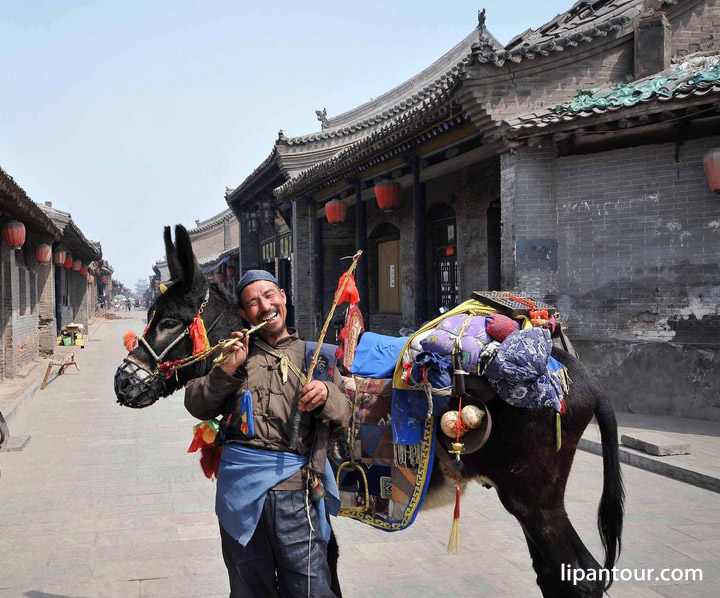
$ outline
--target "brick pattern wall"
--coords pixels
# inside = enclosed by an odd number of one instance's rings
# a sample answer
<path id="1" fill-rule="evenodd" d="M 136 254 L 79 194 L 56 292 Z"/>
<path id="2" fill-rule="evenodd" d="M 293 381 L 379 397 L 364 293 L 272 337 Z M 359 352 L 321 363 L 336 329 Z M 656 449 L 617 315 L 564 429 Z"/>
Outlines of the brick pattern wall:
<path id="1" fill-rule="evenodd" d="M 688 54 L 702 50 L 720 50 L 720 2 L 716 0 L 700 0 L 693 3 L 682 3 L 668 11 L 672 32 L 672 48 L 671 52 L 673 60 L 678 61 Z"/>
<path id="2" fill-rule="evenodd" d="M 197 259 L 201 262 L 207 258 L 218 254 L 232 247 L 239 245 L 240 239 L 239 222 L 233 215 L 230 219 L 220 221 L 212 225 L 209 229 L 198 232 L 194 230 L 190 231 L 192 247 Z"/>
<path id="3" fill-rule="evenodd" d="M 313 298 L 313 267 L 314 245 L 312 222 L 316 208 L 315 203 L 302 200 L 293 201 L 292 225 L 293 279 L 293 297 L 295 309 L 295 323 L 301 338 L 316 338 L 319 329 L 317 324 L 322 315 L 314 313 Z"/>
<path id="4" fill-rule="evenodd" d="M 720 203 L 708 188 L 701 159 L 706 151 L 720 142 L 720 137 L 688 141 L 677 148 L 675 144 L 654 145 L 553 159 L 548 150 L 524 150 L 505 160 L 515 162 L 515 183 L 509 190 L 515 193 L 513 224 L 515 228 L 516 288 L 556 304 L 567 317 L 574 339 L 671 342 L 720 346 Z M 522 244 L 523 239 L 557 254 L 553 264 L 552 254 L 546 262 Z"/>
<path id="5" fill-rule="evenodd" d="M 54 266 L 50 264 L 49 265 L 41 266 L 37 268 L 38 300 L 39 349 L 42 354 L 53 355 L 56 344 L 57 326 L 55 316 L 55 295 Z"/>
<path id="6" fill-rule="evenodd" d="M 0 375 L 5 378 L 12 377 L 25 365 L 37 357 L 39 353 L 39 342 L 37 304 L 33 308 L 30 300 L 31 292 L 28 285 L 36 285 L 36 277 L 32 271 L 28 271 L 24 262 L 22 250 L 12 251 L 2 242 L 0 249 L 0 262 L 2 289 L 2 339 L 3 359 L 0 365 Z M 20 269 L 23 269 L 26 282 L 26 288 L 22 290 L 26 295 L 24 303 L 28 305 L 28 313 L 20 314 Z M 37 286 L 33 292 L 37 294 Z"/>
<path id="7" fill-rule="evenodd" d="M 634 71 L 633 55 L 633 37 L 631 35 L 617 42 L 613 42 L 614 36 L 607 36 L 608 45 L 595 45 L 591 48 L 586 45 L 566 49 L 547 58 L 538 58 L 532 61 L 526 60 L 518 64 L 507 64 L 500 69 L 493 65 L 479 65 L 468 69 L 472 78 L 465 82 L 459 97 L 463 106 L 475 121 L 486 112 L 490 112 L 496 122 L 531 113 L 544 108 L 551 108 L 575 96 L 579 90 L 595 87 L 604 87 L 632 80 Z"/>

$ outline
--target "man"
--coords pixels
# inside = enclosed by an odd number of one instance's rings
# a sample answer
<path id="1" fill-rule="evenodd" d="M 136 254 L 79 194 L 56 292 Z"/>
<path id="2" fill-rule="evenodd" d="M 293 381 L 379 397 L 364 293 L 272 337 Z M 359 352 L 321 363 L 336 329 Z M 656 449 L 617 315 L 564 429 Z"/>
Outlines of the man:
<path id="1" fill-rule="evenodd" d="M 224 415 L 219 436 L 224 442 L 216 496 L 216 512 L 219 518 L 224 561 L 228 569 L 232 598 L 312 597 L 332 598 L 326 552 L 329 530 L 322 500 L 311 503 L 308 496 L 308 463 L 314 442 L 316 425 L 348 426 L 351 407 L 336 369 L 332 380 L 305 381 L 306 343 L 299 339 L 295 330 L 286 326 L 286 297 L 273 275 L 263 270 L 251 270 L 242 277 L 237 286 L 241 316 L 253 326 L 266 322 L 251 343 L 245 329 L 231 334 L 240 341 L 233 347 L 223 351 L 230 357 L 223 365 L 214 367 L 207 376 L 192 381 L 186 386 L 185 406 L 193 416 L 203 420 Z M 297 445 L 290 446 L 293 406 L 295 400 L 301 415 Z M 330 495 L 334 482 L 331 475 L 325 483 Z M 241 407 L 251 399 L 250 414 Z"/>

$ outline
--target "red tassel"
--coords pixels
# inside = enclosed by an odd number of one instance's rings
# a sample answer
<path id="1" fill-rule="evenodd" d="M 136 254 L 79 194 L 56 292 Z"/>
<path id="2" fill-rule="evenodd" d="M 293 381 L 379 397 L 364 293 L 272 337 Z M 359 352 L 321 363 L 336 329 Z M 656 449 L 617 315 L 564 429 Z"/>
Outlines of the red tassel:
<path id="1" fill-rule="evenodd" d="M 217 479 L 220 463 L 222 448 L 213 444 L 205 444 L 200 449 L 201 453 L 200 464 L 206 477 L 209 479 Z"/>
<path id="2" fill-rule="evenodd" d="M 138 338 L 136 333 L 132 331 L 129 331 L 124 334 L 123 341 L 124 346 L 128 352 L 132 352 L 137 348 L 138 344 Z"/>
<path id="3" fill-rule="evenodd" d="M 460 489 L 459 485 L 456 485 L 456 500 L 454 512 L 454 520 L 459 520 L 460 516 Z"/>

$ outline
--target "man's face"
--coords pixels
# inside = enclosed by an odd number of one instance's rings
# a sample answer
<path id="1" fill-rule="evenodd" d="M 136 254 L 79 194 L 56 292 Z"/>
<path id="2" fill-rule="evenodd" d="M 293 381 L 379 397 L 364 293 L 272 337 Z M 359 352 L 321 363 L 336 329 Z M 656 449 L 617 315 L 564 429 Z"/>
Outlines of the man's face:
<path id="1" fill-rule="evenodd" d="M 259 332 L 264 336 L 271 338 L 279 336 L 285 331 L 286 309 L 286 297 L 284 291 L 269 281 L 261 280 L 252 283 L 243 289 L 241 296 L 241 305 L 240 314 L 253 326 L 264 321 L 268 322 Z"/>

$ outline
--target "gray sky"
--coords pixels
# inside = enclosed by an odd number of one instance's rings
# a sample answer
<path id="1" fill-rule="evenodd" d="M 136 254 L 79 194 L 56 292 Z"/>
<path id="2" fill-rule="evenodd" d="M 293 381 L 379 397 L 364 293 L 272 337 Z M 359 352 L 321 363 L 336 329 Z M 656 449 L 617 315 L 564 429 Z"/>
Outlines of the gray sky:
<path id="1" fill-rule="evenodd" d="M 115 277 L 133 289 L 138 278 L 147 279 L 154 261 L 163 258 L 162 226 L 181 222 L 188 227 L 225 209 L 224 188 L 237 186 L 269 153 L 280 128 L 290 137 L 319 130 L 314 110 L 326 107 L 331 117 L 385 92 L 420 71 L 464 38 L 477 24 L 477 9 L 486 7 L 488 28 L 503 44 L 528 28 L 536 28 L 572 6 L 573 0 L 515 1 L 481 0 L 480 4 L 463 0 L 428 2 L 419 0 L 346 2 L 251 2 L 223 0 L 96 0 L 0 0 L 0 164 L 38 204 L 50 200 L 56 208 L 68 211 L 87 237 L 101 241 L 105 258 L 115 267 Z"/>

